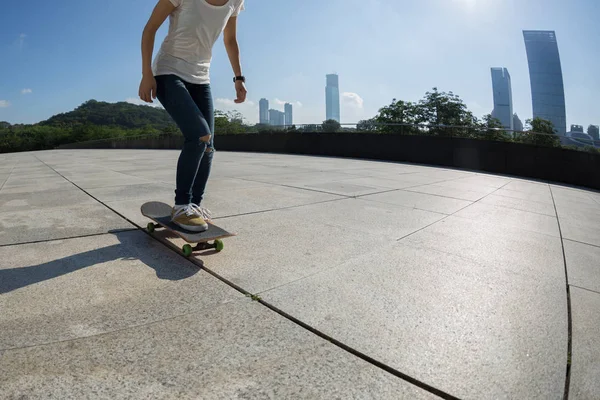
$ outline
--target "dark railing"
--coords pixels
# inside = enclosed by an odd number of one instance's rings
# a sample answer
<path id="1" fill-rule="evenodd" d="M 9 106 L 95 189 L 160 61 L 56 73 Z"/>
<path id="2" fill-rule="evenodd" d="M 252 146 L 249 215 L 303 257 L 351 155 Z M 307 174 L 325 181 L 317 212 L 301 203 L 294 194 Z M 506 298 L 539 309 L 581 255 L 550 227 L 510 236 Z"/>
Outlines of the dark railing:
<path id="1" fill-rule="evenodd" d="M 299 134 L 308 133 L 320 133 L 324 134 L 339 133 L 386 134 L 420 136 L 430 136 L 487 140 L 520 143 L 551 147 L 563 147 L 575 150 L 582 150 L 600 153 L 600 141 L 593 141 L 561 135 L 526 131 L 507 130 L 502 128 L 493 128 L 466 126 L 443 125 L 376 123 L 367 123 L 362 125 L 345 123 L 334 129 L 322 124 L 304 124 L 288 126 L 274 126 L 270 125 L 256 126 L 237 126 L 231 131 L 217 129 L 216 136 L 232 134 L 269 134 L 286 132 Z M 82 142 L 72 143 L 59 146 L 59 148 L 77 148 L 91 146 L 98 144 L 120 140 L 134 141 L 155 138 L 173 138 L 182 137 L 179 132 L 167 134 L 155 134 L 113 137 Z"/>

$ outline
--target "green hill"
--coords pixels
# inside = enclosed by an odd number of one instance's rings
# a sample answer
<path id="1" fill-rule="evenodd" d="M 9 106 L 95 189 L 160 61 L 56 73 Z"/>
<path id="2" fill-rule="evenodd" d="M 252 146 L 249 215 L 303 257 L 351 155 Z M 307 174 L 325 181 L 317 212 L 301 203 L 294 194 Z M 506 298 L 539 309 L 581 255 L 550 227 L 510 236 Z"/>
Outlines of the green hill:
<path id="1" fill-rule="evenodd" d="M 110 103 L 93 100 L 89 100 L 70 112 L 58 114 L 45 121 L 40 122 L 38 125 L 43 126 L 70 126 L 88 124 L 100 126 L 106 126 L 117 127 L 125 129 L 138 129 L 150 126 L 158 130 L 166 129 L 171 126 L 173 122 L 168 114 L 164 109 L 140 105 L 136 105 L 124 102 Z"/>
<path id="2" fill-rule="evenodd" d="M 179 130 L 164 109 L 141 105 L 136 105 L 124 102 L 111 103 L 89 100 L 72 111 L 55 115 L 47 120 L 34 124 L 18 124 L 12 125 L 6 122 L 0 122 L 0 153 L 49 149 L 66 143 L 132 136 L 166 133 L 177 134 Z"/>

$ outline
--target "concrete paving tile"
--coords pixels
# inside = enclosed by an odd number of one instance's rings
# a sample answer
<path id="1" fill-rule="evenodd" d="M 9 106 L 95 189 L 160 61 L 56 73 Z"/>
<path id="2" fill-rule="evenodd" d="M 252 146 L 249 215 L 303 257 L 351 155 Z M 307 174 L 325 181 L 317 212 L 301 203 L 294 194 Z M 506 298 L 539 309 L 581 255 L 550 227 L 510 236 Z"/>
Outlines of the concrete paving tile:
<path id="1" fill-rule="evenodd" d="M 174 198 L 174 189 L 169 185 L 157 183 L 146 183 L 145 184 L 103 187 L 105 188 L 90 189 L 86 190 L 93 196 L 104 202 L 111 202 L 123 200 L 137 199 L 141 199 L 146 201 L 150 201 L 158 196 L 168 195 Z"/>
<path id="2" fill-rule="evenodd" d="M 319 183 L 305 185 L 305 187 L 334 194 L 346 196 L 358 196 L 380 192 L 386 190 L 386 188 L 381 188 L 373 185 L 369 186 L 361 185 L 344 180 L 345 181 L 338 181 Z"/>
<path id="3" fill-rule="evenodd" d="M 231 289 L 149 236 L 138 230 L 98 236 L 41 243 L 34 246 L 14 246 L 0 247 L 0 259 L 7 260 L 0 269 L 0 349 L 23 347 L 101 334 L 193 312 L 241 297 L 239 293 Z"/>
<path id="4" fill-rule="evenodd" d="M 470 219 L 492 225 L 502 226 L 506 225 L 525 230 L 553 236 L 560 237 L 560 233 L 556 216 L 543 215 L 515 209 L 495 206 L 479 202 L 469 206 L 453 215 L 457 217 Z"/>
<path id="5" fill-rule="evenodd" d="M 263 307 L 246 299 L 236 302 L 208 308 L 192 314 L 132 329 L 84 339 L 4 352 L 0 362 L 0 398 L 50 396 L 54 398 L 87 398 L 92 392 L 97 399 L 199 399 L 324 399 L 345 398 L 396 399 L 400 398 L 421 399 L 432 399 L 436 397 L 380 370 L 319 338 Z"/>
<path id="6" fill-rule="evenodd" d="M 518 210 L 541 214 L 551 216 L 556 216 L 554 205 L 546 202 L 540 202 L 499 195 L 493 193 L 480 200 L 480 203 L 498 207 L 510 208 Z"/>
<path id="7" fill-rule="evenodd" d="M 548 184 L 530 181 L 520 180 L 515 179 L 505 186 L 504 185 L 504 189 L 509 190 L 522 192 L 531 194 L 542 195 L 550 195 L 550 189 Z"/>
<path id="8" fill-rule="evenodd" d="M 413 173 L 409 174 L 399 173 L 393 173 L 385 171 L 375 172 L 370 175 L 370 176 L 383 179 L 390 179 L 395 180 L 404 184 L 410 184 L 410 186 L 414 186 L 431 184 L 441 182 L 446 180 L 446 178 L 427 175 L 420 173 Z"/>
<path id="9" fill-rule="evenodd" d="M 292 188 L 261 184 L 257 186 L 244 187 L 237 189 L 207 191 L 206 197 L 202 205 L 210 210 L 214 219 L 244 214 L 259 212 L 288 207 L 293 207 L 337 199 L 342 197 L 329 194 Z M 141 226 L 145 226 L 150 221 L 140 213 L 140 207 L 146 201 L 157 201 L 164 202 L 170 205 L 174 203 L 174 194 L 171 190 L 158 193 L 153 193 L 142 198 L 131 200 L 108 202 L 109 206 Z M 217 224 L 222 225 L 216 219 Z"/>
<path id="10" fill-rule="evenodd" d="M 40 184 L 60 184 L 66 181 L 65 179 L 56 174 L 52 177 L 30 178 L 21 178 L 12 176 L 5 182 L 4 187 L 8 189 L 12 187 L 30 186 L 34 186 Z"/>
<path id="11" fill-rule="evenodd" d="M 118 186 L 152 183 L 152 181 L 148 179 L 143 178 L 124 175 L 121 174 L 119 177 L 93 178 L 87 179 L 89 178 L 69 178 L 79 186 L 84 189 L 88 189 Z"/>
<path id="12" fill-rule="evenodd" d="M 0 194 L 4 195 L 7 194 L 13 194 L 22 193 L 26 194 L 34 192 L 53 191 L 69 190 L 74 188 L 73 184 L 65 180 L 54 183 L 48 183 L 40 182 L 36 184 L 25 185 L 8 187 L 4 187 L 0 190 Z"/>
<path id="13" fill-rule="evenodd" d="M 436 183 L 435 186 L 439 186 L 447 188 L 456 189 L 463 191 L 476 193 L 484 195 L 487 195 L 497 190 L 497 188 L 489 186 L 476 183 L 472 183 L 468 181 L 465 181 L 465 177 L 461 179 L 457 179 Z"/>
<path id="14" fill-rule="evenodd" d="M 342 180 L 350 178 L 360 177 L 361 176 L 339 172 L 333 173 L 308 171 L 310 172 L 294 172 L 277 174 L 273 173 L 262 175 L 254 175 L 247 174 L 238 176 L 244 179 L 259 182 L 298 187 L 307 187 L 310 185 Z"/>
<path id="15" fill-rule="evenodd" d="M 564 280 L 564 264 L 560 238 L 528 231 L 509 226 L 500 226 L 483 222 L 450 216 L 439 222 L 404 239 L 405 243 L 421 248 L 436 250 L 470 259 L 482 264 L 490 265 L 517 273 L 521 273 L 542 279 L 555 279 Z"/>
<path id="16" fill-rule="evenodd" d="M 493 188 L 498 189 L 504 186 L 512 180 L 512 179 L 493 175 L 480 174 L 475 175 L 459 179 L 457 182 L 463 183 L 467 183 L 478 186 L 492 187 Z"/>
<path id="17" fill-rule="evenodd" d="M 541 202 L 549 204 L 554 206 L 554 202 L 550 193 L 531 193 L 520 191 L 507 189 L 506 186 L 493 193 L 493 194 L 516 199 L 520 199 L 530 201 Z"/>
<path id="18" fill-rule="evenodd" d="M 573 210 L 557 209 L 561 227 L 562 234 L 564 238 L 585 243 L 591 244 L 596 246 L 600 246 L 600 216 L 592 213 L 581 213 Z"/>
<path id="19" fill-rule="evenodd" d="M 450 198 L 402 190 L 365 196 L 361 199 L 399 205 L 411 208 L 415 208 L 445 214 L 451 214 L 473 203 L 469 201 Z"/>
<path id="20" fill-rule="evenodd" d="M 355 185 L 375 187 L 380 191 L 394 189 L 401 189 L 416 186 L 414 182 L 407 182 L 395 179 L 388 179 L 371 176 L 369 177 L 364 177 L 344 179 L 336 182 L 341 183 L 347 183 Z"/>
<path id="21" fill-rule="evenodd" d="M 42 208 L 26 209 L 20 211 L 0 212 L 0 245 L 15 244 L 36 241 L 58 239 L 77 236 L 101 233 L 105 233 L 111 230 L 129 229 L 134 227 L 129 223 L 105 207 L 99 204 L 83 204 L 75 206 L 46 209 Z"/>
<path id="22" fill-rule="evenodd" d="M 488 194 L 480 191 L 475 192 L 471 190 L 459 188 L 460 187 L 449 187 L 441 186 L 437 184 L 433 184 L 404 189 L 410 191 L 421 193 L 429 194 L 470 201 L 476 201 L 482 198 Z M 492 191 L 495 189 L 491 189 Z"/>
<path id="23" fill-rule="evenodd" d="M 440 219 L 442 215 L 390 205 L 353 199 L 348 199 L 278 211 L 217 220 L 217 224 L 230 231 L 236 232 L 238 236 L 226 240 L 226 249 L 218 259 L 200 254 L 196 256 L 205 262 L 207 267 L 252 292 L 263 291 L 330 268 L 361 255 L 379 251 L 381 247 Z"/>
<path id="24" fill-rule="evenodd" d="M 570 384 L 570 394 L 569 399 L 575 400 L 584 399 L 594 399 L 598 398 L 600 391 L 600 350 L 600 338 L 598 334 L 598 328 L 600 324 L 600 294 L 576 288 L 571 286 L 572 316 L 573 329 L 572 334 L 572 360 Z"/>
<path id="25" fill-rule="evenodd" d="M 570 284 L 594 291 L 600 293 L 600 247 L 592 246 L 567 240 L 564 240 L 564 245 L 569 281 Z"/>
<path id="26" fill-rule="evenodd" d="M 237 189 L 215 190 L 207 191 L 203 205 L 212 211 L 214 218 L 278 209 L 303 205 L 338 199 L 342 197 L 337 195 L 324 193 L 313 191 L 273 185 L 259 186 L 244 187 Z"/>
<path id="27" fill-rule="evenodd" d="M 463 399 L 483 399 L 514 398 L 541 399 L 562 398 L 567 348 L 567 311 L 564 281 L 556 279 L 539 279 L 517 272 L 509 272 L 490 264 L 479 264 L 460 257 L 434 251 L 415 248 L 399 243 L 381 247 L 380 251 L 356 258 L 335 268 L 262 294 L 263 299 L 346 344 L 415 378 Z"/>
<path id="28" fill-rule="evenodd" d="M 37 209 L 43 209 L 61 207 L 68 207 L 87 204 L 96 204 L 96 201 L 80 190 L 71 185 L 71 189 L 56 191 L 44 191 L 13 193 L 8 193 L 0 192 L 0 212 L 19 211 Z"/>

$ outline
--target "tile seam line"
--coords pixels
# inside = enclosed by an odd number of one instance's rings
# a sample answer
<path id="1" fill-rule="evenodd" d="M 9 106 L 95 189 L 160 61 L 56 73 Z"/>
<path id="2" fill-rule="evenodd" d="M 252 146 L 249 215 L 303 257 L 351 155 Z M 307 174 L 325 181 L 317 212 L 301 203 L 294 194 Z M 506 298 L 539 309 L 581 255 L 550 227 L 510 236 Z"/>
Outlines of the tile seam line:
<path id="1" fill-rule="evenodd" d="M 572 284 L 569 284 L 569 286 L 574 287 L 578 289 L 582 290 L 596 294 L 600 295 L 600 291 L 595 290 L 586 288 L 584 287 Z"/>
<path id="2" fill-rule="evenodd" d="M 454 396 L 408 375 L 353 348 L 307 324 L 269 303 L 259 298 L 257 301 L 265 307 L 298 326 L 354 356 L 398 378 L 445 400 L 460 400 L 460 398 Z M 253 296 L 251 293 L 239 286 L 204 266 L 202 262 L 194 259 L 189 259 L 177 252 L 181 257 L 204 270 L 217 279 L 246 296 Z M 137 227 L 143 232 L 148 233 L 138 225 L 93 196 L 83 189 L 65 177 L 45 162 L 34 156 L 38 160 L 68 181 L 73 185 L 133 225 Z M 150 235 L 153 239 L 171 249 L 173 248 Z"/>
<path id="3" fill-rule="evenodd" d="M 564 267 L 566 288 L 567 314 L 567 335 L 568 339 L 567 344 L 567 357 L 563 400 L 568 400 L 570 389 L 571 366 L 572 358 L 572 312 L 570 288 L 566 255 L 560 220 L 557 210 L 551 185 L 549 185 L 552 198 L 554 204 L 561 242 L 561 246 L 562 250 Z"/>
<path id="4" fill-rule="evenodd" d="M 112 230 L 107 232 L 103 232 L 93 233 L 81 235 L 72 236 L 68 236 L 51 239 L 45 239 L 32 241 L 12 243 L 0 244 L 0 248 L 7 247 L 28 245 L 35 244 L 50 243 L 58 241 L 75 240 L 75 239 L 86 238 L 108 235 L 116 233 L 123 233 L 136 231 L 140 230 L 136 227 L 132 228 L 125 228 Z"/>
<path id="5" fill-rule="evenodd" d="M 490 195 L 501 189 L 513 181 L 509 181 L 504 185 L 493 192 L 479 199 L 464 207 L 463 207 L 452 213 L 447 215 L 439 220 L 435 221 L 430 224 L 419 229 L 400 238 L 395 241 L 399 242 L 409 237 L 430 227 L 440 222 L 445 220 L 450 217 L 451 217 L 465 209 L 473 205 L 478 203 L 485 198 Z M 465 219 L 467 218 L 462 218 Z"/>
<path id="6" fill-rule="evenodd" d="M 0 192 L 3 189 L 6 183 L 9 179 L 13 172 L 15 168 L 14 166 L 13 166 L 10 171 L 8 175 L 0 187 Z"/>

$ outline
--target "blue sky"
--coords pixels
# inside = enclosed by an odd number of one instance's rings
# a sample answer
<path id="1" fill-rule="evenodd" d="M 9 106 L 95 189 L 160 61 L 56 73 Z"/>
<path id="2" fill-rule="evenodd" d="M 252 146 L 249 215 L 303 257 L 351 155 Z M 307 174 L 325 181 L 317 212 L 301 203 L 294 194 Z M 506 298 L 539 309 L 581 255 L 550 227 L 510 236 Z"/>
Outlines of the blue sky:
<path id="1" fill-rule="evenodd" d="M 249 101 L 243 105 L 233 105 L 232 72 L 221 41 L 216 44 L 211 76 L 217 109 L 239 109 L 249 122 L 257 122 L 258 100 L 264 96 L 270 100 L 272 108 L 282 109 L 285 101 L 294 103 L 295 123 L 319 123 L 325 118 L 325 74 L 333 72 L 339 73 L 342 96 L 342 122 L 351 123 L 374 116 L 379 108 L 390 103 L 393 98 L 417 102 L 432 87 L 458 94 L 478 117 L 492 110 L 490 67 L 507 67 L 512 77 L 515 110 L 523 120 L 531 117 L 531 99 L 526 55 L 522 34 L 523 29 L 549 29 L 557 32 L 565 82 L 568 124 L 600 124 L 600 57 L 599 0 L 246 0 L 246 10 L 239 17 L 239 35 L 244 71 L 248 79 Z M 143 27 L 155 3 L 150 0 L 72 0 L 54 1 L 31 0 L 7 2 L 0 15 L 0 120 L 27 123 L 37 122 L 60 112 L 70 111 L 88 99 L 135 102 L 141 73 L 140 40 Z M 157 36 L 157 48 L 166 32 L 167 21 Z"/>

